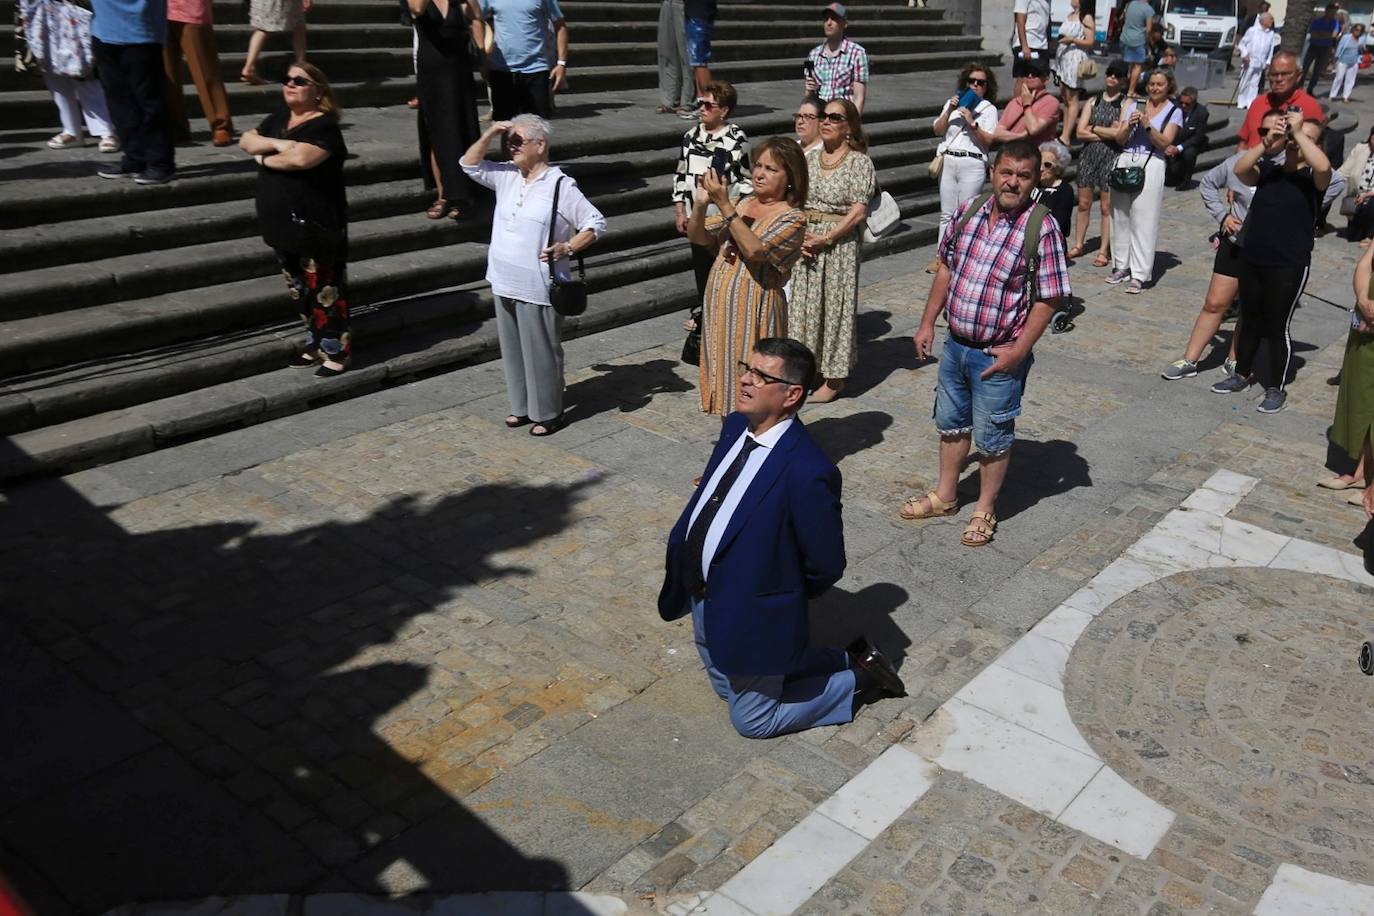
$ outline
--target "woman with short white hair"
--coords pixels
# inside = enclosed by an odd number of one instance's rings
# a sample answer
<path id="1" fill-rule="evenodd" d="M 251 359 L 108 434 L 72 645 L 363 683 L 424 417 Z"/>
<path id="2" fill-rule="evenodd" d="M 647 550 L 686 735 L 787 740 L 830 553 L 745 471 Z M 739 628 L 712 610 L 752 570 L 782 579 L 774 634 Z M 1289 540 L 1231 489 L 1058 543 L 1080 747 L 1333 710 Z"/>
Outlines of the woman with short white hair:
<path id="1" fill-rule="evenodd" d="M 552 307 L 549 294 L 551 271 L 558 280 L 570 280 L 570 258 L 581 253 L 606 231 L 605 218 L 581 191 L 574 179 L 549 162 L 549 123 L 536 115 L 522 114 L 511 120 L 493 123 L 468 149 L 461 160 L 464 171 L 475 182 L 493 190 L 496 196 L 486 278 L 494 295 L 499 340 L 511 410 L 504 423 L 511 429 L 531 424 L 530 435 L 549 436 L 566 426 L 563 410 L 564 385 L 561 334 L 562 316 Z M 501 136 L 511 161 L 493 163 L 484 158 L 492 139 Z M 553 242 L 549 243 L 551 221 Z"/>
<path id="2" fill-rule="evenodd" d="M 1076 191 L 1072 183 L 1064 177 L 1072 161 L 1071 150 L 1061 142 L 1054 140 L 1039 144 L 1040 166 L 1037 186 L 1033 198 L 1048 209 L 1066 238 L 1070 237 L 1072 217 L 1076 202 Z"/>

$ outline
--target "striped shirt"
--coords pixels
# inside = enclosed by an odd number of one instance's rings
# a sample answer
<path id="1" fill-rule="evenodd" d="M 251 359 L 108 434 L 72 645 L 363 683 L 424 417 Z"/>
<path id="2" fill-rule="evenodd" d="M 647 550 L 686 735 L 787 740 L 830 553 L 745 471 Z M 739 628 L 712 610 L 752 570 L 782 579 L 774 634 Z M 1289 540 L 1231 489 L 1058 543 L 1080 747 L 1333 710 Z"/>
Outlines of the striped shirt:
<path id="1" fill-rule="evenodd" d="M 1023 251 L 1027 224 L 1033 207 L 1028 205 L 1019 211 L 992 216 L 993 199 L 988 200 L 966 226 L 959 230 L 960 219 L 977 198 L 958 206 L 939 254 L 951 275 L 944 306 L 950 330 L 960 337 L 988 346 L 1010 342 L 1021 334 L 1032 306 L 1026 294 Z M 1039 240 L 1039 269 L 1036 280 L 1036 300 L 1045 302 L 1067 296 L 1071 291 L 1063 236 L 1053 217 L 1045 217 Z"/>
<path id="2" fill-rule="evenodd" d="M 684 134 L 672 189 L 672 200 L 691 207 L 698 179 L 710 168 L 715 151 L 719 148 L 726 151 L 728 158 L 726 179 L 729 185 L 729 196 L 733 198 L 751 194 L 753 190 L 748 140 L 742 129 L 733 124 L 727 124 L 722 132 L 713 136 L 699 123 Z"/>
<path id="3" fill-rule="evenodd" d="M 815 76 L 819 84 L 817 95 L 823 101 L 838 99 L 853 100 L 853 83 L 867 83 L 869 79 L 869 62 L 867 53 L 861 45 L 845 37 L 836 53 L 828 55 L 826 43 L 820 44 L 809 53 L 808 58 L 815 67 Z"/>

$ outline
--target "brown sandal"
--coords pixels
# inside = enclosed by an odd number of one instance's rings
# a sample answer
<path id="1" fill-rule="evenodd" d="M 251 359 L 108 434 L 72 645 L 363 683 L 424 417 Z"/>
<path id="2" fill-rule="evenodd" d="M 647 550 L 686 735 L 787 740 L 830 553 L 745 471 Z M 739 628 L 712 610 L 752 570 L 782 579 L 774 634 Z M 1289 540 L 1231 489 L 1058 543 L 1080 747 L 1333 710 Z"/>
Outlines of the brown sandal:
<path id="1" fill-rule="evenodd" d="M 933 490 L 922 496 L 912 496 L 907 499 L 899 512 L 899 516 L 905 520 L 922 520 L 953 515 L 958 509 L 957 499 L 950 502 L 944 502 Z M 919 504 L 923 501 L 927 501 L 931 507 L 929 511 L 921 509 Z"/>
<path id="2" fill-rule="evenodd" d="M 447 214 L 449 209 L 448 202 L 443 198 L 439 198 L 424 212 L 428 219 L 435 220 L 441 219 Z"/>
<path id="3" fill-rule="evenodd" d="M 973 548 L 985 546 L 992 541 L 998 523 L 992 513 L 976 511 L 971 516 L 968 525 L 961 537 L 961 542 L 964 546 Z"/>
<path id="4" fill-rule="evenodd" d="M 1110 259 L 1099 253 L 1092 262 L 1093 266 L 1101 268 L 1110 266 Z"/>
<path id="5" fill-rule="evenodd" d="M 1066 252 L 1066 259 L 1072 260 L 1080 258 L 1084 256 L 1085 250 L 1083 246 L 1075 246 Z"/>

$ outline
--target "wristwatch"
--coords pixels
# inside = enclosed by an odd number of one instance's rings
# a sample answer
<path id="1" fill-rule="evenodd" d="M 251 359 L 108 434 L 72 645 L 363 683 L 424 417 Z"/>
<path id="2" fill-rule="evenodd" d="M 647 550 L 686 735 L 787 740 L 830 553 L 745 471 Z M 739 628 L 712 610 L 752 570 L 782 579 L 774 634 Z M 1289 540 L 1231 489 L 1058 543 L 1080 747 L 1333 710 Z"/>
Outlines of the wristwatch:
<path id="1" fill-rule="evenodd" d="M 566 60 L 561 60 L 557 60 L 556 65 L 566 68 L 568 65 Z"/>

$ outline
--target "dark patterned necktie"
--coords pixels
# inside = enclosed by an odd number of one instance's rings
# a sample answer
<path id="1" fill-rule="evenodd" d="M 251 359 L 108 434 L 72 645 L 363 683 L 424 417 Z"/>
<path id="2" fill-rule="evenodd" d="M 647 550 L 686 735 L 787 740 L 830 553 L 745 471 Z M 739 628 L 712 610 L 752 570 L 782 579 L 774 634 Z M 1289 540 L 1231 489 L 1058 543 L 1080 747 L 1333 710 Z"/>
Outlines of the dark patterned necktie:
<path id="1" fill-rule="evenodd" d="M 699 597 L 703 592 L 705 583 L 702 573 L 703 554 L 707 535 L 712 523 L 729 491 L 740 475 L 750 454 L 760 444 L 754 439 L 747 436 L 742 447 L 720 480 L 715 490 L 702 508 L 688 534 L 684 559 L 686 566 L 684 573 L 688 594 Z"/>

